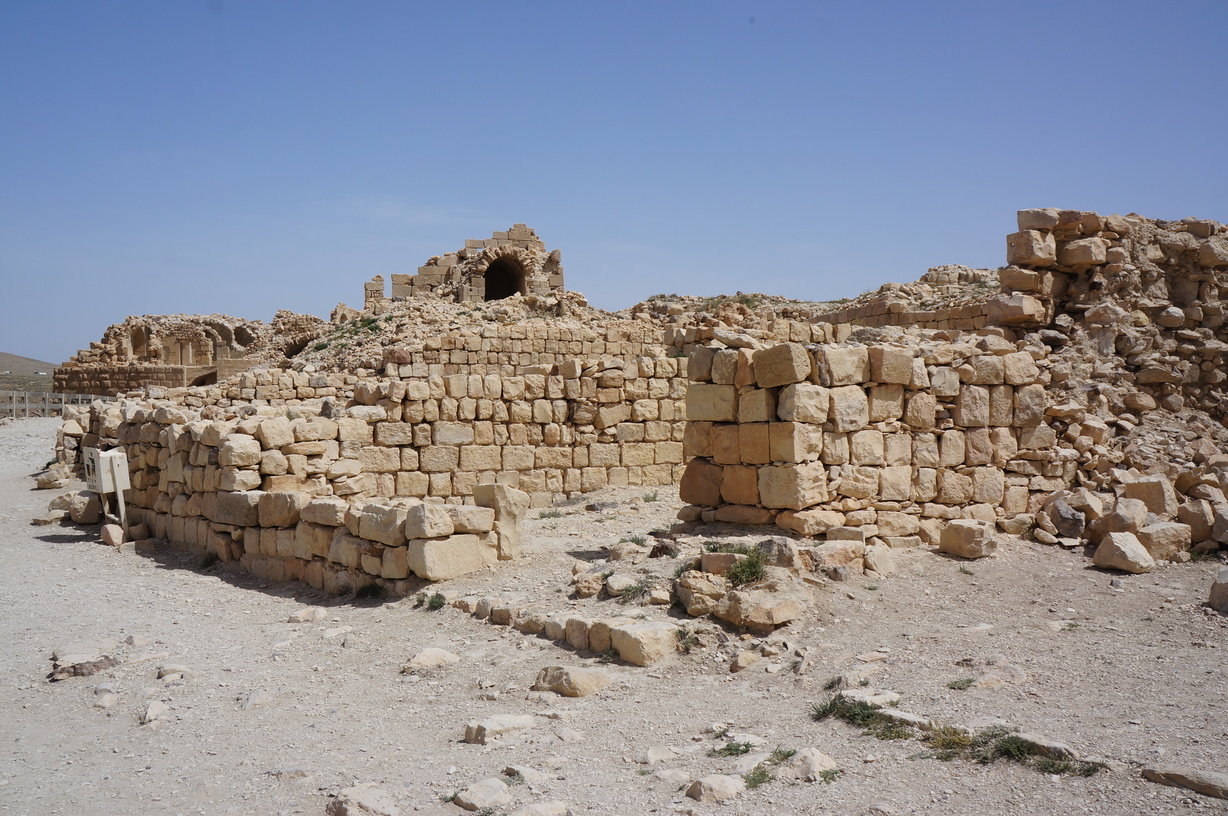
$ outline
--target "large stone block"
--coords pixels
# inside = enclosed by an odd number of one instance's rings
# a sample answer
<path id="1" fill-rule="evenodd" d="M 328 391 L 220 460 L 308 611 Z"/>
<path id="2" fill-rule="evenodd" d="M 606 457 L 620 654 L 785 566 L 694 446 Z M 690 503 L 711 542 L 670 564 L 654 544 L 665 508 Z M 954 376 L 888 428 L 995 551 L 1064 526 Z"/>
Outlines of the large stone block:
<path id="1" fill-rule="evenodd" d="M 394 547 L 403 545 L 406 541 L 405 528 L 406 509 L 400 507 L 388 506 L 368 503 L 364 506 L 359 519 L 359 537 Z"/>
<path id="2" fill-rule="evenodd" d="M 989 389 L 983 386 L 975 385 L 962 385 L 954 409 L 954 419 L 956 424 L 964 428 L 988 426 L 989 421 Z"/>
<path id="3" fill-rule="evenodd" d="M 1154 560 L 1176 560 L 1180 553 L 1188 552 L 1192 543 L 1190 525 L 1174 522 L 1157 522 L 1140 529 L 1136 537 Z"/>
<path id="4" fill-rule="evenodd" d="M 235 467 L 239 468 L 259 465 L 262 451 L 260 443 L 255 437 L 244 434 L 231 433 L 224 438 L 218 452 L 218 464 L 224 467 Z"/>
<path id="5" fill-rule="evenodd" d="M 693 383 L 687 388 L 686 399 L 687 421 L 735 422 L 737 417 L 737 388 L 732 385 L 723 385 L 703 383 Z"/>
<path id="6" fill-rule="evenodd" d="M 869 409 L 867 396 L 861 387 L 854 385 L 849 385 L 830 389 L 830 399 L 829 418 L 836 432 L 845 432 L 859 430 L 869 423 Z"/>
<path id="7" fill-rule="evenodd" d="M 311 498 L 308 494 L 301 492 L 266 492 L 261 495 L 258 501 L 258 513 L 261 527 L 289 527 L 299 524 L 301 509 L 310 502 Z"/>
<path id="8" fill-rule="evenodd" d="M 222 492 L 217 494 L 213 515 L 208 517 L 216 523 L 247 527 L 259 526 L 259 501 L 263 493 L 259 491 L 247 491 L 243 492 Z"/>
<path id="9" fill-rule="evenodd" d="M 1155 561 L 1135 535 L 1128 532 L 1112 532 L 1105 535 L 1095 552 L 1093 559 L 1095 566 L 1138 574 L 1149 572 L 1155 568 Z"/>
<path id="10" fill-rule="evenodd" d="M 868 348 L 862 347 L 834 347 L 826 346 L 820 348 L 816 359 L 819 364 L 819 374 L 821 383 L 826 386 L 836 387 L 861 384 L 870 381 L 870 364 Z"/>
<path id="11" fill-rule="evenodd" d="M 819 461 L 810 463 L 780 466 L 767 466 L 758 469 L 759 504 L 769 508 L 801 510 L 827 500 L 826 468 Z"/>
<path id="12" fill-rule="evenodd" d="M 1062 247 L 1058 254 L 1058 261 L 1064 266 L 1080 267 L 1106 263 L 1107 242 L 1103 239 L 1096 237 L 1071 240 Z"/>
<path id="13" fill-rule="evenodd" d="M 1154 474 L 1133 479 L 1124 483 L 1122 487 L 1122 495 L 1128 498 L 1138 499 L 1144 503 L 1149 511 L 1157 515 L 1172 518 L 1177 515 L 1178 509 L 1177 495 L 1173 486 L 1167 477 L 1161 474 Z"/>
<path id="14" fill-rule="evenodd" d="M 640 666 L 649 666 L 660 662 L 676 652 L 677 648 L 677 626 L 671 623 L 659 622 L 638 622 L 617 626 L 611 632 L 611 644 L 623 661 Z"/>
<path id="15" fill-rule="evenodd" d="M 780 389 L 777 401 L 777 415 L 783 421 L 819 424 L 827 422 L 830 405 L 830 390 L 824 387 L 808 383 L 796 383 Z"/>
<path id="16" fill-rule="evenodd" d="M 966 519 L 956 519 L 948 522 L 942 530 L 939 541 L 938 551 L 969 559 L 982 558 L 990 555 L 996 550 L 998 543 L 994 535 L 994 524 L 985 521 Z"/>
<path id="17" fill-rule="evenodd" d="M 756 381 L 760 388 L 776 387 L 805 381 L 811 373 L 812 363 L 811 357 L 805 347 L 796 343 L 786 343 L 772 347 L 758 350 L 753 353 L 753 364 Z"/>
<path id="18" fill-rule="evenodd" d="M 846 520 L 845 515 L 838 511 L 815 508 L 801 511 L 786 510 L 777 515 L 775 521 L 778 527 L 797 534 L 807 536 L 815 536 L 823 534 L 832 529 L 843 526 Z"/>
<path id="19" fill-rule="evenodd" d="M 747 505 L 756 505 L 760 503 L 760 495 L 758 485 L 758 473 L 759 469 L 753 466 L 737 465 L 731 465 L 723 468 L 723 472 L 720 492 L 722 500 L 730 504 Z"/>
<path id="20" fill-rule="evenodd" d="M 344 522 L 348 503 L 343 500 L 335 498 L 317 498 L 300 508 L 300 516 L 302 520 L 317 524 L 331 526 L 341 526 Z"/>
<path id="21" fill-rule="evenodd" d="M 770 457 L 772 462 L 794 463 L 812 461 L 819 458 L 822 451 L 823 433 L 819 427 L 807 423 L 787 422 L 775 422 L 770 424 Z"/>
<path id="22" fill-rule="evenodd" d="M 426 580 L 435 581 L 447 580 L 473 572 L 496 561 L 498 554 L 492 536 L 486 537 L 470 534 L 458 534 L 444 539 L 416 539 L 409 542 L 407 555 L 409 567 L 413 573 Z"/>
<path id="23" fill-rule="evenodd" d="M 407 508 L 402 515 L 404 526 L 403 536 L 407 539 L 422 539 L 441 538 L 452 535 L 455 530 L 454 522 L 447 506 L 432 504 L 418 504 Z"/>
<path id="24" fill-rule="evenodd" d="M 270 417 L 262 419 L 255 432 L 255 436 L 261 443 L 265 450 L 276 450 L 295 441 L 290 421 L 286 418 Z"/>
<path id="25" fill-rule="evenodd" d="M 723 468 L 705 459 L 695 458 L 688 463 L 681 479 L 679 487 L 679 496 L 681 501 L 689 504 L 710 507 L 718 507 L 721 503 L 720 490 L 723 477 Z"/>
<path id="26" fill-rule="evenodd" d="M 911 349 L 880 346 L 873 346 L 868 349 L 871 371 L 870 380 L 879 383 L 908 385 L 911 381 L 913 372 L 912 363 L 914 355 Z"/>
<path id="27" fill-rule="evenodd" d="M 1040 232 L 1036 230 L 1024 230 L 1007 236 L 1007 264 L 1034 267 L 1048 267 L 1057 261 L 1056 243 L 1052 234 Z"/>

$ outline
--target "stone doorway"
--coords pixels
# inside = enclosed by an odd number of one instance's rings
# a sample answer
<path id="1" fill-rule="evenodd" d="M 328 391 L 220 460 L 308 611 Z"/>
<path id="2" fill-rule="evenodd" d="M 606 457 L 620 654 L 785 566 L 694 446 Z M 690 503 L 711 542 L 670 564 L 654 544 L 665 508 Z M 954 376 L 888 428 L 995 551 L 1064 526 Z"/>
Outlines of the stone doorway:
<path id="1" fill-rule="evenodd" d="M 486 269 L 484 275 L 484 301 L 490 301 L 504 299 L 518 293 L 525 294 L 525 273 L 523 268 L 517 260 L 507 257 L 494 260 Z"/>

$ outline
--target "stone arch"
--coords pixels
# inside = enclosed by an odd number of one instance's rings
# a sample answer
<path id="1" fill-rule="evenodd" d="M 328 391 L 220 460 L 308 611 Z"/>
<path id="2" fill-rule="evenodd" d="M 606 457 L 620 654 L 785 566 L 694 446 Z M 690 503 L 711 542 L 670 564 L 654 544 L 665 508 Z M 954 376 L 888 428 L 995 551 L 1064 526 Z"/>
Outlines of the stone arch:
<path id="1" fill-rule="evenodd" d="M 531 277 L 540 264 L 533 254 L 517 247 L 490 247 L 485 250 L 484 255 L 485 267 L 475 271 L 480 273 L 482 278 L 482 298 L 486 301 L 503 299 L 518 293 L 524 295 L 529 293 Z"/>

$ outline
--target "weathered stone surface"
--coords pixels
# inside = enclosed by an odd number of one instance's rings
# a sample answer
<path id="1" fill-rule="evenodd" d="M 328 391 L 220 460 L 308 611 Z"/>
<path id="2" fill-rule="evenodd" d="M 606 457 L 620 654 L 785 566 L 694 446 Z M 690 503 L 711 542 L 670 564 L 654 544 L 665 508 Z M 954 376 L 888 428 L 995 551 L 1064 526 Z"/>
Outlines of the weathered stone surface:
<path id="1" fill-rule="evenodd" d="M 477 782 L 457 793 L 452 802 L 465 810 L 490 812 L 494 808 L 511 803 L 513 798 L 507 784 L 500 779 L 494 777 L 490 777 Z"/>
<path id="2" fill-rule="evenodd" d="M 436 647 L 429 647 L 421 650 L 402 667 L 402 673 L 414 673 L 439 668 L 457 663 L 462 659 L 452 652 Z"/>
<path id="3" fill-rule="evenodd" d="M 786 343 L 755 351 L 752 356 L 756 382 L 760 388 L 768 388 L 803 382 L 809 377 L 812 366 L 812 360 L 805 347 L 796 343 Z"/>
<path id="4" fill-rule="evenodd" d="M 1093 557 L 1093 563 L 1100 568 L 1114 569 L 1136 574 L 1150 572 L 1155 566 L 1155 561 L 1132 532 L 1111 532 L 1106 534 L 1097 548 Z"/>
<path id="5" fill-rule="evenodd" d="M 679 600 L 689 615 L 700 616 L 710 613 L 729 588 L 729 582 L 721 576 L 698 570 L 691 570 L 684 573 L 676 582 L 676 588 Z"/>
<path id="6" fill-rule="evenodd" d="M 213 516 L 209 520 L 219 523 L 245 527 L 259 526 L 259 503 L 262 493 L 258 491 L 247 491 L 243 492 L 218 492 Z"/>
<path id="7" fill-rule="evenodd" d="M 1125 482 L 1123 486 L 1123 496 L 1142 501 L 1150 512 L 1169 518 L 1175 517 L 1179 509 L 1176 493 L 1172 484 L 1166 476 L 1158 474 L 1141 477 Z"/>
<path id="8" fill-rule="evenodd" d="M 620 658 L 626 662 L 641 666 L 653 665 L 668 657 L 676 651 L 677 638 L 675 631 L 677 627 L 672 624 L 666 623 L 635 622 L 618 626 L 611 631 L 611 645 L 618 653 Z"/>
<path id="9" fill-rule="evenodd" d="M 821 383 L 826 386 L 836 387 L 861 384 L 870 380 L 870 367 L 868 350 L 864 347 L 846 347 L 822 346 L 818 352 L 819 371 Z"/>
<path id="10" fill-rule="evenodd" d="M 1158 522 L 1141 528 L 1137 534 L 1138 539 L 1154 560 L 1176 560 L 1180 553 L 1188 552 L 1192 543 L 1191 536 L 1191 528 L 1185 524 L 1174 522 Z"/>
<path id="11" fill-rule="evenodd" d="M 596 668 L 552 666 L 542 669 L 539 673 L 533 686 L 533 690 L 551 691 L 567 697 L 583 697 L 597 692 L 606 687 L 611 681 L 609 674 Z"/>
<path id="12" fill-rule="evenodd" d="M 831 398 L 829 389 L 809 383 L 797 383 L 780 389 L 777 400 L 777 415 L 781 420 L 800 423 L 821 424 L 827 421 Z"/>
<path id="13" fill-rule="evenodd" d="M 102 517 L 102 507 L 100 498 L 98 494 L 88 490 L 78 492 L 72 495 L 67 509 L 70 519 L 76 524 L 96 524 L 100 522 Z"/>
<path id="14" fill-rule="evenodd" d="M 466 728 L 464 742 L 487 745 L 497 741 L 503 741 L 523 734 L 539 724 L 538 718 L 531 715 L 497 715 L 480 721 L 471 721 Z"/>
<path id="15" fill-rule="evenodd" d="M 1044 267 L 1052 265 L 1057 259 L 1056 243 L 1052 235 L 1035 230 L 1023 230 L 1007 236 L 1007 264 L 1029 267 Z"/>
<path id="16" fill-rule="evenodd" d="M 408 508 L 404 511 L 404 538 L 409 539 L 422 539 L 441 538 L 452 535 L 455 530 L 455 525 L 447 507 L 443 505 L 419 504 Z"/>
<path id="17" fill-rule="evenodd" d="M 370 783 L 342 788 L 328 803 L 325 811 L 328 816 L 401 816 L 402 812 L 388 792 Z"/>
<path id="18" fill-rule="evenodd" d="M 250 435 L 233 433 L 225 437 L 218 451 L 218 463 L 223 467 L 243 467 L 254 466 L 260 463 L 262 448 L 259 441 Z"/>
<path id="19" fill-rule="evenodd" d="M 1218 572 L 1216 578 L 1211 587 L 1208 601 L 1208 605 L 1213 609 L 1223 615 L 1228 615 L 1228 567 L 1221 567 Z"/>
<path id="20" fill-rule="evenodd" d="M 716 604 L 713 610 L 714 615 L 736 626 L 760 630 L 769 630 L 799 617 L 805 612 L 805 603 L 800 599 L 778 591 L 758 590 L 735 590 L 730 592 Z"/>
<path id="21" fill-rule="evenodd" d="M 409 542 L 407 552 L 409 568 L 419 577 L 433 581 L 448 580 L 480 569 L 495 560 L 496 552 L 484 538 L 471 534 L 458 534 L 444 539 L 416 539 Z"/>
<path id="22" fill-rule="evenodd" d="M 938 551 L 970 559 L 982 558 L 991 555 L 997 548 L 998 543 L 994 533 L 994 525 L 984 521 L 968 519 L 954 519 L 943 528 L 939 541 Z"/>
<path id="23" fill-rule="evenodd" d="M 380 505 L 368 503 L 364 506 L 359 519 L 359 536 L 364 539 L 381 543 L 393 547 L 403 546 L 406 542 L 405 527 L 406 510 L 400 507 Z"/>
<path id="24" fill-rule="evenodd" d="M 258 502 L 258 511 L 260 527 L 288 527 L 296 525 L 300 520 L 302 508 L 306 506 L 311 500 L 310 496 L 301 492 L 265 492 L 260 495 Z"/>
<path id="25" fill-rule="evenodd" d="M 858 431 L 869 423 L 869 410 L 868 399 L 864 390 L 857 386 L 842 386 L 830 389 L 830 406 L 828 415 L 834 430 L 838 432 Z"/>
<path id="26" fill-rule="evenodd" d="M 690 504 L 708 507 L 718 507 L 721 503 L 721 486 L 723 478 L 723 468 L 703 458 L 695 458 L 688 463 L 679 484 L 679 496 L 681 501 Z"/>
<path id="27" fill-rule="evenodd" d="M 687 788 L 686 796 L 701 802 L 719 802 L 734 798 L 745 790 L 745 782 L 739 777 L 715 774 L 702 777 L 694 782 Z"/>
<path id="28" fill-rule="evenodd" d="M 838 511 L 815 508 L 807 510 L 798 511 L 786 510 L 777 515 L 775 521 L 778 527 L 800 535 L 809 536 L 818 536 L 833 528 L 843 526 L 846 519 L 844 514 Z"/>
<path id="29" fill-rule="evenodd" d="M 790 772 L 806 782 L 815 782 L 823 778 L 823 772 L 839 770 L 839 765 L 833 758 L 813 747 L 809 747 L 799 751 L 792 759 L 788 767 Z"/>
<path id="30" fill-rule="evenodd" d="M 686 395 L 686 418 L 690 421 L 734 422 L 737 416 L 737 390 L 735 386 L 703 383 L 693 383 L 688 387 Z"/>
<path id="31" fill-rule="evenodd" d="M 1143 775 L 1146 779 L 1160 784 L 1188 789 L 1213 798 L 1228 799 L 1228 774 L 1206 771 L 1184 766 L 1158 766 L 1144 768 Z"/>
<path id="32" fill-rule="evenodd" d="M 796 511 L 805 509 L 827 499 L 826 469 L 820 461 L 783 466 L 767 466 L 759 468 L 757 476 L 759 503 L 768 508 L 788 508 Z"/>
<path id="33" fill-rule="evenodd" d="M 304 505 L 300 510 L 300 518 L 311 523 L 332 526 L 338 526 L 344 523 L 348 503 L 341 499 L 333 498 L 317 498 Z"/>

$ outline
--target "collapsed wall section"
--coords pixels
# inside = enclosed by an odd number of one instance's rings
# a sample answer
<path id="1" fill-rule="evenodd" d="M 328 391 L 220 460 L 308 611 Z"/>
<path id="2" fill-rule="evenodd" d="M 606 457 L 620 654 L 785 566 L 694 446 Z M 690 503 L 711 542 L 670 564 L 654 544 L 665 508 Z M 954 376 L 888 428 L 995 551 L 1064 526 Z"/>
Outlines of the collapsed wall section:
<path id="1" fill-rule="evenodd" d="M 1055 431 L 1046 423 L 1046 348 L 1039 344 L 1021 349 L 1001 337 L 990 335 L 965 341 L 934 340 L 913 345 L 824 345 L 780 344 L 757 350 L 701 347 L 690 354 L 685 452 L 690 459 L 680 484 L 681 499 L 691 505 L 685 519 L 773 525 L 802 535 L 818 535 L 838 527 L 859 528 L 863 537 L 879 536 L 895 547 L 935 540 L 944 521 L 964 517 L 994 522 L 1034 510 L 1039 498 L 1074 481 L 1076 452 L 1057 449 Z"/>

